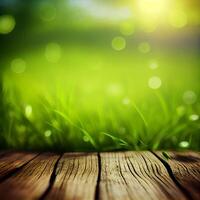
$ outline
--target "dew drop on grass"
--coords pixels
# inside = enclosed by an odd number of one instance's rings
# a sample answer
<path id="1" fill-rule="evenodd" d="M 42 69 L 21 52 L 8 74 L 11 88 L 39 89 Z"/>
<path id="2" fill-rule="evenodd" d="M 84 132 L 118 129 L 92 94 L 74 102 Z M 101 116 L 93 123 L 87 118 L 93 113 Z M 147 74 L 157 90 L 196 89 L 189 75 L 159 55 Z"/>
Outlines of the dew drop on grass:
<path id="1" fill-rule="evenodd" d="M 152 89 L 159 89 L 161 87 L 162 83 L 161 79 L 159 77 L 155 76 L 154 76 L 150 78 L 148 82 L 148 86 Z"/>
<path id="2" fill-rule="evenodd" d="M 83 139 L 85 142 L 89 142 L 89 138 L 87 136 L 83 136 Z"/>
<path id="3" fill-rule="evenodd" d="M 184 91 L 183 98 L 184 103 L 189 105 L 194 104 L 197 100 L 197 96 L 195 92 L 193 91 L 186 91 L 185 93 Z"/>
<path id="4" fill-rule="evenodd" d="M 45 137 L 50 137 L 52 133 L 51 130 L 46 130 L 44 133 Z"/>
<path id="5" fill-rule="evenodd" d="M 199 115 L 195 114 L 193 114 L 189 116 L 189 120 L 191 121 L 195 121 L 199 120 Z"/>
<path id="6" fill-rule="evenodd" d="M 32 106 L 31 105 L 27 105 L 25 108 L 25 114 L 28 119 L 32 114 Z"/>
<path id="7" fill-rule="evenodd" d="M 189 146 L 189 142 L 187 141 L 182 141 L 179 143 L 179 147 L 184 148 L 188 148 Z"/>

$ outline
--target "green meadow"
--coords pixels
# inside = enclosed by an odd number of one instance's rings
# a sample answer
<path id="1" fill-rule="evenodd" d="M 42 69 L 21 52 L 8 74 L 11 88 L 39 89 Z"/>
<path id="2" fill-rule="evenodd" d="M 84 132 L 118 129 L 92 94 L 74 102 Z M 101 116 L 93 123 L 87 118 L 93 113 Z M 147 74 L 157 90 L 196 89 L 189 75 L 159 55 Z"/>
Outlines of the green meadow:
<path id="1" fill-rule="evenodd" d="M 140 29 L 140 25 L 132 26 L 130 19 L 125 23 L 99 21 L 90 17 L 72 21 L 72 25 L 66 21 L 67 28 L 63 28 L 64 14 L 57 11 L 57 20 L 51 12 L 55 11 L 52 3 L 50 7 L 44 7 L 43 17 L 29 26 L 21 14 L 16 20 L 16 31 L 7 34 L 14 26 L 14 22 L 8 20 L 6 26 L 0 30 L 4 35 L 0 37 L 1 45 L 1 55 L 0 66 L 1 72 L 0 95 L 1 111 L 0 122 L 0 149 L 36 150 L 47 151 L 102 151 L 125 150 L 163 150 L 167 149 L 178 150 L 199 150 L 200 144 L 200 75 L 199 48 L 196 42 L 199 37 L 185 34 L 187 26 L 185 15 L 174 19 L 171 24 L 173 27 L 162 28 L 154 31 L 149 20 L 146 32 Z M 72 15 L 73 9 L 68 8 L 68 15 Z M 18 20 L 24 21 L 25 26 L 21 23 L 18 29 Z M 79 10 L 73 15 L 78 16 Z M 196 29 L 191 28 L 194 34 Z"/>

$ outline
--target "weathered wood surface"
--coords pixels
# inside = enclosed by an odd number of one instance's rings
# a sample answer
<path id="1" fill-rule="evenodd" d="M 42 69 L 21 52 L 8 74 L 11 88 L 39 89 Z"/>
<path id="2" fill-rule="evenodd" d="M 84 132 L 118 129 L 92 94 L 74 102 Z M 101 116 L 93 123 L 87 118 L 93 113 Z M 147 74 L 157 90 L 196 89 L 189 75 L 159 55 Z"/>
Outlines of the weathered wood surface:
<path id="1" fill-rule="evenodd" d="M 91 200 L 95 198 L 95 194 L 97 182 L 98 172 L 98 161 L 97 154 L 93 153 L 74 153 L 70 154 L 64 154 L 59 163 L 58 166 L 56 174 L 56 179 L 49 193 L 46 197 L 46 199 L 50 199 L 54 200 L 59 199 L 65 199 L 69 200 L 76 199 L 80 199 Z"/>
<path id="2" fill-rule="evenodd" d="M 175 178 L 180 184 L 182 186 L 186 193 L 189 193 L 190 197 L 191 198 L 196 199 L 200 199 L 200 153 L 192 152 L 179 153 L 175 152 L 169 152 L 167 153 L 169 156 L 171 158 L 166 161 L 168 162 L 164 161 L 164 162 L 169 165 L 172 171 L 172 173 Z M 162 153 L 157 151 L 156 155 L 158 155 L 161 159 L 162 157 Z"/>
<path id="3" fill-rule="evenodd" d="M 16 153 L 8 152 L 9 153 L 3 152 L 0 156 L 0 180 L 2 180 L 7 175 L 13 171 L 15 171 L 22 166 L 28 162 L 32 159 L 37 156 L 37 154 L 29 153 L 24 153 L 20 152 Z"/>
<path id="4" fill-rule="evenodd" d="M 190 199 L 195 200 L 200 199 L 200 154 L 192 152 L 182 153 L 172 152 L 168 152 L 170 159 L 165 159 L 161 152 L 130 152 L 88 153 L 66 153 L 61 155 L 50 153 L 40 153 L 42 154 L 17 152 L 0 153 L 0 199 L 3 200 L 27 200 L 36 199 L 40 200 L 44 199 L 83 200 L 116 200 L 127 200 L 131 199 L 136 200 L 146 200 L 150 199 L 154 200 L 186 200 Z"/>

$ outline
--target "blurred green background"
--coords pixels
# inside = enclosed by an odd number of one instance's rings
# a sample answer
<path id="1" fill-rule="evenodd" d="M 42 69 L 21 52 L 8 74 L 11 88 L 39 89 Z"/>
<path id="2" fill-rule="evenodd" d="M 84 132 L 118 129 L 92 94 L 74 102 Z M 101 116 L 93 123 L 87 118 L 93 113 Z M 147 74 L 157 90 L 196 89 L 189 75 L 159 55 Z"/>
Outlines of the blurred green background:
<path id="1" fill-rule="evenodd" d="M 194 0 L 37 0 L 0 0 L 0 7 L 0 149 L 14 149 L 51 151 L 91 151 L 161 149 L 173 149 L 180 150 L 185 149 L 200 150 L 200 104 L 199 100 L 200 88 L 200 0 Z"/>

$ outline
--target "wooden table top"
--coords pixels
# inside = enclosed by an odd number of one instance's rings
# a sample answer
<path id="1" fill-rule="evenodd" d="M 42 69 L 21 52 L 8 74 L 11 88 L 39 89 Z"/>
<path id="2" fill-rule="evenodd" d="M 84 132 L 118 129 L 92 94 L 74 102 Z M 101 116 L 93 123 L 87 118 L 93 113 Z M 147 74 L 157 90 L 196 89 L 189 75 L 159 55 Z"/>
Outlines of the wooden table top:
<path id="1" fill-rule="evenodd" d="M 165 157 L 162 152 L 138 151 L 126 151 L 124 152 L 88 153 L 66 153 L 62 154 L 48 153 L 12 152 L 0 152 L 0 200 L 29 200 L 36 199 L 40 200 L 44 199 L 83 200 L 140 200 L 186 200 L 190 199 L 195 200 L 200 200 L 200 152 L 168 152 Z"/>

